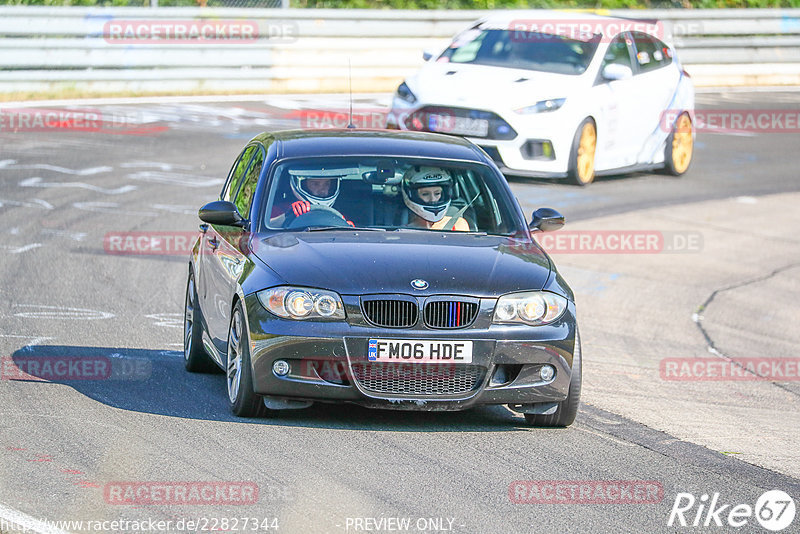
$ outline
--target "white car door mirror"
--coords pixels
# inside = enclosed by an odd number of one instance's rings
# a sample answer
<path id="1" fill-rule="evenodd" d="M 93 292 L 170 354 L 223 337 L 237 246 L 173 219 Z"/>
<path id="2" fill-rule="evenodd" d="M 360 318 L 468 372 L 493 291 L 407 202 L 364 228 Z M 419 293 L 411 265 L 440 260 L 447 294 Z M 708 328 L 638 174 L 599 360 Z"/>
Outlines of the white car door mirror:
<path id="1" fill-rule="evenodd" d="M 616 63 L 610 63 L 603 68 L 602 75 L 606 80 L 624 80 L 632 77 L 633 73 L 631 68 L 627 66 Z"/>

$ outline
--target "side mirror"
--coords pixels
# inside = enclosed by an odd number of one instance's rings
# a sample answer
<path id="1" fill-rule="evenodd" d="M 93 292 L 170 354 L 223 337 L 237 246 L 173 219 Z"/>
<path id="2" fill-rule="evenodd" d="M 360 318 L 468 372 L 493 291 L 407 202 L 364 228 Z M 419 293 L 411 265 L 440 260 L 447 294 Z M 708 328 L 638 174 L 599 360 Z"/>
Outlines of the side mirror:
<path id="1" fill-rule="evenodd" d="M 536 230 L 545 232 L 558 230 L 564 226 L 565 222 L 564 216 L 554 209 L 548 208 L 540 208 L 533 212 L 531 222 L 528 227 L 532 230 Z"/>
<path id="2" fill-rule="evenodd" d="M 424 50 L 422 56 L 424 61 L 429 61 L 434 55 L 434 53 L 430 50 Z"/>
<path id="3" fill-rule="evenodd" d="M 244 220 L 238 212 L 234 204 L 227 201 L 213 201 L 203 206 L 199 211 L 199 218 L 203 221 L 212 225 L 235 226 L 243 226 Z"/>
<path id="4" fill-rule="evenodd" d="M 612 63 L 604 66 L 602 73 L 603 78 L 607 80 L 622 80 L 630 78 L 633 76 L 633 72 L 631 68 L 620 64 Z"/>

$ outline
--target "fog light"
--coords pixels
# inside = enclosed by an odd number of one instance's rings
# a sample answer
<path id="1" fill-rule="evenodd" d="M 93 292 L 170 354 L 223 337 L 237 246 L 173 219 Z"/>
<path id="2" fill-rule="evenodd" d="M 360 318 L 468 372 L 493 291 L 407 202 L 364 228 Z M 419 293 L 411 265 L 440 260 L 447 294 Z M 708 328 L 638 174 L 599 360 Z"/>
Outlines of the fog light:
<path id="1" fill-rule="evenodd" d="M 540 376 L 543 381 L 548 381 L 552 380 L 555 374 L 555 368 L 550 365 L 543 365 L 540 370 Z"/>
<path id="2" fill-rule="evenodd" d="M 278 360 L 273 363 L 273 372 L 278 376 L 284 376 L 288 374 L 290 370 L 290 366 L 289 363 L 283 360 Z"/>

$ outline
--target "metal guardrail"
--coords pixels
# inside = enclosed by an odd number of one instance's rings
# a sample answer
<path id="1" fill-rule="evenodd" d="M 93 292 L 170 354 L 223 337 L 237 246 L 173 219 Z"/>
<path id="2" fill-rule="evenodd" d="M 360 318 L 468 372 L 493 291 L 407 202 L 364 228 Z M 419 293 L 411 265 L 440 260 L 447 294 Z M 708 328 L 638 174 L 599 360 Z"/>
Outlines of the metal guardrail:
<path id="1" fill-rule="evenodd" d="M 442 49 L 454 34 L 489 12 L 477 11 L 433 11 L 163 8 L 4 7 L 0 7 L 0 91 L 51 91 L 66 87 L 93 92 L 137 91 L 336 91 L 348 88 L 348 62 L 351 66 L 354 91 L 389 90 L 421 64 L 423 49 Z M 608 13 L 615 16 L 662 21 L 688 71 L 699 78 L 697 85 L 745 83 L 800 83 L 800 9 L 743 9 L 739 10 L 616 10 Z M 151 30 L 166 23 L 170 28 L 183 24 L 221 24 L 248 30 L 249 39 L 228 39 L 189 44 L 184 40 L 145 42 L 129 32 L 145 24 Z M 527 19 L 535 12 L 520 12 Z"/>

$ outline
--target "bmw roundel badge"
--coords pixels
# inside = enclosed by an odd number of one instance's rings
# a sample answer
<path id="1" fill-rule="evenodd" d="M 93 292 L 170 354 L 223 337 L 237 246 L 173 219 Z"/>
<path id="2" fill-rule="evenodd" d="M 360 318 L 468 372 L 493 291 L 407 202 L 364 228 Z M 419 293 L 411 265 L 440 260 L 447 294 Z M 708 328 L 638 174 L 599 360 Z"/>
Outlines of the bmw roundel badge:
<path id="1" fill-rule="evenodd" d="M 428 282 L 424 280 L 420 279 L 416 279 L 411 281 L 411 285 L 414 289 L 421 290 L 427 289 L 429 286 Z"/>

